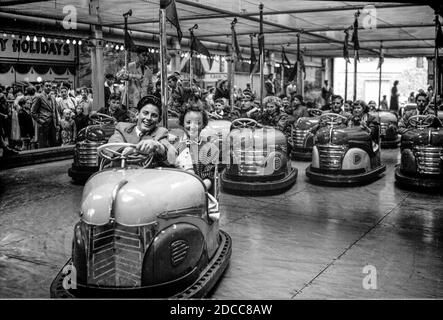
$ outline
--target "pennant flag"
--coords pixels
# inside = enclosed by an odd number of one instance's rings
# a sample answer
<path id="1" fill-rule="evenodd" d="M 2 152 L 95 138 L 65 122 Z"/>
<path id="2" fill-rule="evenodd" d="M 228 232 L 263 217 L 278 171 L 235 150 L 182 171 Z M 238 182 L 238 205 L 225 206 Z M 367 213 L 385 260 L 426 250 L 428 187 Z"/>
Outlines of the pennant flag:
<path id="1" fill-rule="evenodd" d="M 206 56 L 208 59 L 210 69 L 212 69 L 213 59 L 210 54 L 209 50 L 200 42 L 200 40 L 195 37 L 192 31 L 191 32 L 191 46 L 190 44 L 191 53 L 191 55 L 193 51 L 197 52 Z"/>
<path id="2" fill-rule="evenodd" d="M 358 35 L 358 16 L 356 13 L 353 27 L 353 32 L 351 41 L 353 42 L 354 50 L 355 52 L 356 50 L 356 57 L 359 62 L 359 48 L 360 50 Z"/>
<path id="3" fill-rule="evenodd" d="M 166 19 L 176 28 L 179 41 L 180 43 L 182 39 L 182 32 L 180 26 L 177 12 L 176 7 L 175 0 L 160 0 L 160 9 L 165 9 L 166 11 Z"/>
<path id="4" fill-rule="evenodd" d="M 438 16 L 436 16 L 437 33 L 435 42 L 435 46 L 438 48 L 439 48 L 443 47 L 443 36 L 442 27 Z"/>
<path id="5" fill-rule="evenodd" d="M 303 56 L 303 53 L 301 53 L 300 56 L 300 69 L 302 73 L 303 71 L 304 77 L 305 80 L 306 78 L 306 69 Z"/>
<path id="6" fill-rule="evenodd" d="M 343 48 L 343 56 L 346 62 L 346 63 L 350 63 L 348 47 L 349 39 L 349 29 L 345 29 L 345 36 Z"/>
<path id="7" fill-rule="evenodd" d="M 380 49 L 380 52 L 378 65 L 377 69 L 380 69 L 382 65 L 384 62 L 384 54 L 382 49 Z"/>
<path id="8" fill-rule="evenodd" d="M 134 43 L 127 29 L 125 31 L 125 37 L 124 41 L 125 43 L 124 45 L 126 50 L 130 52 L 135 52 L 137 51 L 137 47 Z"/>
<path id="9" fill-rule="evenodd" d="M 233 32 L 233 37 L 235 53 L 235 59 L 240 60 L 244 59 L 243 58 L 240 51 L 239 45 L 237 39 L 236 33 L 234 25 L 231 25 L 231 28 Z"/>
<path id="10" fill-rule="evenodd" d="M 256 68 L 257 64 L 257 60 L 254 49 L 252 40 L 252 36 L 251 38 L 251 48 L 250 46 L 251 53 L 250 62 L 251 60 L 250 67 L 250 74 L 253 73 L 255 68 Z"/>
<path id="11" fill-rule="evenodd" d="M 291 64 L 289 60 L 286 55 L 284 47 L 282 45 L 282 65 L 287 67 L 290 68 L 291 66 Z"/>

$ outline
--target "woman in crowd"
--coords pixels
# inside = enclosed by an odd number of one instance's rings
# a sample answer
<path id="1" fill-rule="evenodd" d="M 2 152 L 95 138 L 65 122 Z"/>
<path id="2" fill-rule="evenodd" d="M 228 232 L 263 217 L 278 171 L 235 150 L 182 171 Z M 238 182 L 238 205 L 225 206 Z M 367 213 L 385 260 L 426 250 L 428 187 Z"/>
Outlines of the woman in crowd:
<path id="1" fill-rule="evenodd" d="M 363 129 L 370 133 L 374 140 L 377 141 L 378 139 L 378 123 L 375 117 L 369 114 L 369 108 L 367 104 L 362 100 L 356 100 L 353 106 L 354 106 L 353 114 L 348 124 L 348 125 L 353 126 L 359 126 Z"/>

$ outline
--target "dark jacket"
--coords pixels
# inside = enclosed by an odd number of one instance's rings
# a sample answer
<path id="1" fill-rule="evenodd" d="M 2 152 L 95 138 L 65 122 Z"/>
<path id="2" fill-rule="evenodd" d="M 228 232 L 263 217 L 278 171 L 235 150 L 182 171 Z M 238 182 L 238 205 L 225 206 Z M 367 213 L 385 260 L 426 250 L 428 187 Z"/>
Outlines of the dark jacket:
<path id="1" fill-rule="evenodd" d="M 114 143 L 123 142 L 127 143 L 136 144 L 143 140 L 147 140 L 152 139 L 159 142 L 165 146 L 166 153 L 159 153 L 155 155 L 154 159 L 154 163 L 159 166 L 162 165 L 173 165 L 175 160 L 175 150 L 173 146 L 169 143 L 168 138 L 168 130 L 163 127 L 156 127 L 152 132 L 144 134 L 142 137 L 138 136 L 136 130 L 136 124 L 132 123 L 123 122 L 119 122 L 116 126 L 114 134 L 109 139 L 108 143 Z"/>
<path id="2" fill-rule="evenodd" d="M 60 118 L 57 108 L 57 104 L 55 99 L 49 95 L 43 93 L 35 96 L 32 103 L 31 114 L 37 123 L 41 125 L 46 126 L 53 122 L 55 127 L 59 126 Z"/>

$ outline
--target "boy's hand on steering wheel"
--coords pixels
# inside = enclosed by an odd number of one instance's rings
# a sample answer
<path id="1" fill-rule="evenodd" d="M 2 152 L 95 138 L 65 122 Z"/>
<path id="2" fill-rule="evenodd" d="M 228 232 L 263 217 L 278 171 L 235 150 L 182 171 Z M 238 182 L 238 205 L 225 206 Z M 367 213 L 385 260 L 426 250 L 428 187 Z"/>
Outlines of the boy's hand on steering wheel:
<path id="1" fill-rule="evenodd" d="M 136 148 L 140 153 L 147 154 L 153 153 L 162 148 L 161 144 L 158 142 L 154 140 L 143 140 L 138 143 Z"/>
<path id="2" fill-rule="evenodd" d="M 123 157 L 124 156 L 127 156 L 131 154 L 135 153 L 135 148 L 133 147 L 125 147 L 122 152 Z"/>

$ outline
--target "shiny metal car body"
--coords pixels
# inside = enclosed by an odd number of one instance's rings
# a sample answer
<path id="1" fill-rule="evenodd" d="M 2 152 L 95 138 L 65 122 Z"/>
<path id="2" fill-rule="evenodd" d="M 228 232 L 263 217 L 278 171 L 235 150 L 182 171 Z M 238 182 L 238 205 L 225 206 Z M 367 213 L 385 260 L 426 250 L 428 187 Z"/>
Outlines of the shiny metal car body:
<path id="1" fill-rule="evenodd" d="M 295 160 L 306 161 L 310 161 L 312 157 L 312 153 L 313 143 L 314 134 L 310 130 L 319 123 L 320 116 L 316 116 L 314 117 L 303 117 L 297 120 L 295 124 L 291 126 L 291 132 L 288 138 L 288 143 L 291 147 L 291 158 Z"/>
<path id="2" fill-rule="evenodd" d="M 72 166 L 68 171 L 68 175 L 76 182 L 83 183 L 94 173 L 98 171 L 100 163 L 97 153 L 97 148 L 102 145 L 108 142 L 109 139 L 115 131 L 115 122 L 113 123 L 103 123 L 90 125 L 78 132 L 76 139 L 76 143 L 74 151 L 74 158 Z"/>
<path id="3" fill-rule="evenodd" d="M 395 173 L 396 181 L 404 185 L 418 187 L 441 188 L 443 185 L 443 127 L 440 119 L 440 126 L 436 127 L 426 126 L 418 126 L 407 131 L 402 135 L 400 148 L 401 152 L 401 159 L 400 163 L 397 167 Z"/>
<path id="4" fill-rule="evenodd" d="M 252 127 L 247 126 L 239 128 L 235 128 L 234 124 L 241 118 L 232 122 L 234 127 L 228 135 L 228 144 L 230 149 L 228 163 L 221 177 L 221 184 L 223 189 L 230 192 L 242 192 L 247 193 L 278 192 L 283 191 L 295 183 L 297 177 L 298 169 L 291 167 L 291 162 L 287 155 L 287 143 L 285 134 L 277 129 L 269 127 L 263 127 L 259 125 L 254 120 L 250 119 L 255 125 Z"/>
<path id="5" fill-rule="evenodd" d="M 398 117 L 396 113 L 388 111 L 382 111 L 370 112 L 370 113 L 380 124 L 381 148 L 395 148 L 399 146 L 401 136 L 398 133 Z"/>
<path id="6" fill-rule="evenodd" d="M 314 138 L 314 144 L 311 164 L 306 170 L 306 175 L 312 182 L 337 186 L 344 186 L 369 182 L 379 177 L 385 171 L 386 166 L 381 163 L 379 141 L 374 141 L 370 133 L 359 127 L 349 127 L 335 123 L 330 123 L 319 128 Z M 325 114 L 326 117 L 331 114 Z"/>
<path id="7" fill-rule="evenodd" d="M 207 192 L 203 182 L 198 176 L 186 171 L 170 168 L 143 169 L 126 167 L 122 168 L 106 169 L 95 174 L 88 180 L 84 188 L 80 208 L 80 220 L 74 227 L 72 257 L 56 277 L 51 286 L 51 297 L 167 297 L 180 298 L 203 297 L 212 289 L 228 265 L 231 252 L 231 240 L 229 235 L 219 229 L 219 212 L 217 198 Z M 64 270 L 70 267 L 76 271 L 76 288 L 64 288 Z"/>

